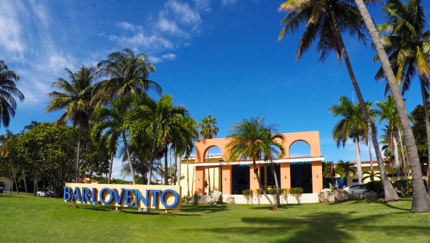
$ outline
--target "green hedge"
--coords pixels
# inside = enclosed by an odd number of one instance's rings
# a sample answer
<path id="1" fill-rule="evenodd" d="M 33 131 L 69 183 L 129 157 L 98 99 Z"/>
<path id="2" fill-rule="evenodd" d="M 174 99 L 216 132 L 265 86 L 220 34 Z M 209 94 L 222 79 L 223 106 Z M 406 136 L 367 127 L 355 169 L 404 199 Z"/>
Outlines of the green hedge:
<path id="1" fill-rule="evenodd" d="M 300 204 L 300 200 L 301 196 L 303 193 L 303 189 L 298 187 L 299 188 L 290 188 L 289 193 L 294 196 L 299 204 Z"/>
<path id="2" fill-rule="evenodd" d="M 412 193 L 412 179 L 401 179 L 403 180 L 399 180 L 393 183 L 393 186 L 401 192 L 402 196 L 410 196 Z"/>
<path id="3" fill-rule="evenodd" d="M 372 191 L 378 193 L 378 194 L 384 191 L 384 189 L 382 181 L 375 181 L 373 182 L 369 182 L 365 184 L 365 189 L 366 187 L 367 191 Z"/>

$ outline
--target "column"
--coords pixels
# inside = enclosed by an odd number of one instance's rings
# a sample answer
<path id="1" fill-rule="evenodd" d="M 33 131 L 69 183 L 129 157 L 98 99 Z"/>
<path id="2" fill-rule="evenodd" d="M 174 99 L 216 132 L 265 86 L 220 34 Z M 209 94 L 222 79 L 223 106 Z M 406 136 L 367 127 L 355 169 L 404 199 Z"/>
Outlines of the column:
<path id="1" fill-rule="evenodd" d="M 280 176 L 281 178 L 279 179 L 281 188 L 283 188 L 287 189 L 291 188 L 291 176 L 290 167 L 290 163 L 281 163 L 280 166 Z"/>
<path id="2" fill-rule="evenodd" d="M 196 166 L 195 186 L 195 192 L 200 195 L 205 194 L 205 166 Z"/>
<path id="3" fill-rule="evenodd" d="M 320 193 L 323 187 L 322 167 L 322 162 L 320 161 L 313 161 L 312 164 L 312 183 L 313 193 Z"/>
<path id="4" fill-rule="evenodd" d="M 222 165 L 222 187 L 222 194 L 225 195 L 231 195 L 232 193 L 232 165 Z"/>
<path id="5" fill-rule="evenodd" d="M 250 165 L 250 190 L 253 190 L 254 193 L 256 193 L 255 189 L 260 189 L 258 181 L 254 172 L 254 166 L 252 165 Z M 260 164 L 257 164 L 258 172 L 259 177 L 261 178 L 261 171 Z"/>

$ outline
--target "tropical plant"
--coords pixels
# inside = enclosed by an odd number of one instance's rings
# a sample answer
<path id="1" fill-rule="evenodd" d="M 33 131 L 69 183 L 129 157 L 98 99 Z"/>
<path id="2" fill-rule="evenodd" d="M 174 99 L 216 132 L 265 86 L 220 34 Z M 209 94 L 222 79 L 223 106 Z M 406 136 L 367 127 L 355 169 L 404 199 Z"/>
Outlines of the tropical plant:
<path id="1" fill-rule="evenodd" d="M 409 89 L 414 76 L 418 74 L 420 84 L 421 92 L 425 115 L 425 120 L 427 139 L 427 149 L 430 149 L 430 125 L 427 102 L 428 96 L 428 91 L 430 84 L 428 79 L 430 70 L 428 63 L 430 56 L 430 31 L 425 31 L 426 23 L 425 8 L 419 4 L 423 1 L 419 0 L 411 0 L 407 2 L 402 2 L 398 0 L 389 0 L 383 8 L 383 11 L 388 22 L 377 26 L 377 30 L 384 35 L 381 39 L 393 70 L 396 75 L 396 82 L 402 86 L 402 95 Z M 384 75 L 381 67 L 375 77 L 378 80 L 384 80 Z M 387 84 L 386 93 L 389 90 Z M 430 163 L 429 158 L 427 163 Z"/>
<path id="2" fill-rule="evenodd" d="M 274 156 L 279 157 L 283 157 L 285 152 L 283 146 L 282 148 L 282 144 L 284 140 L 284 136 L 281 134 L 277 132 L 277 131 L 274 125 L 266 127 L 265 138 L 263 141 L 263 146 L 264 160 L 269 161 L 271 166 L 271 171 L 273 175 L 275 183 L 275 187 L 276 197 L 273 198 L 276 199 L 277 205 L 279 208 L 280 206 L 280 195 L 278 179 L 276 174 L 274 162 L 273 164 L 273 158 Z"/>
<path id="3" fill-rule="evenodd" d="M 384 120 L 386 120 L 388 124 L 388 129 L 386 129 L 386 137 L 391 147 L 392 145 L 392 150 L 395 151 L 393 154 L 394 155 L 396 172 L 397 176 L 397 180 L 400 180 L 400 169 L 399 156 L 395 131 L 397 131 L 399 137 L 401 136 L 400 129 L 397 128 L 401 126 L 400 125 L 399 118 L 396 109 L 392 95 L 388 95 L 385 102 L 376 101 L 376 106 L 379 108 L 374 112 L 380 116 L 379 123 L 380 123 Z M 404 162 L 404 155 L 403 160 Z"/>
<path id="4" fill-rule="evenodd" d="M 323 178 L 333 178 L 332 167 L 333 162 L 331 161 L 322 161 L 322 172 Z"/>
<path id="5" fill-rule="evenodd" d="M 129 132 L 130 128 L 129 115 L 131 111 L 131 106 L 133 105 L 134 97 L 130 96 L 126 96 L 123 100 L 114 99 L 112 103 L 112 107 L 110 108 L 103 107 L 96 110 L 93 121 L 95 125 L 93 132 L 95 137 L 100 137 L 104 133 L 108 137 L 114 142 L 119 140 L 120 136 L 122 138 L 123 142 L 127 155 L 130 170 L 133 184 L 136 184 L 135 176 L 127 139 Z"/>
<path id="6" fill-rule="evenodd" d="M 50 112 L 65 109 L 65 111 L 56 122 L 56 124 L 60 124 L 62 122 L 70 121 L 73 123 L 73 127 L 78 126 L 79 128 L 79 133 L 77 154 L 76 161 L 76 174 L 75 181 L 78 182 L 79 174 L 79 166 L 81 143 L 82 129 L 87 129 L 89 124 L 90 117 L 93 111 L 90 105 L 90 102 L 93 94 L 94 88 L 93 84 L 96 78 L 95 72 L 96 72 L 95 68 L 82 66 L 79 71 L 75 73 L 68 69 L 65 69 L 69 76 L 71 83 L 60 77 L 56 82 L 51 83 L 53 87 L 62 91 L 54 91 L 47 94 L 51 99 L 48 106 L 46 107 L 45 112 Z"/>
<path id="7" fill-rule="evenodd" d="M 100 75 L 108 77 L 109 78 L 97 84 L 99 90 L 93 98 L 92 103 L 97 104 L 97 107 L 111 102 L 115 98 L 120 100 L 124 99 L 129 95 L 136 97 L 140 95 L 148 96 L 146 92 L 152 89 L 158 94 L 161 95 L 162 91 L 160 85 L 155 82 L 148 79 L 150 73 L 155 73 L 155 67 L 148 60 L 146 55 L 140 53 L 136 54 L 131 50 L 126 48 L 121 52 L 115 52 L 110 54 L 107 60 L 100 61 L 97 65 L 98 71 Z"/>
<path id="8" fill-rule="evenodd" d="M 217 122 L 216 123 L 216 118 L 211 116 L 211 115 L 206 116 L 208 117 L 203 117 L 198 125 L 199 130 L 200 130 L 199 134 L 204 138 L 202 139 L 213 139 L 217 134 L 219 130 L 216 126 Z M 207 173 L 209 184 L 209 193 L 211 193 L 210 181 L 210 177 L 209 168 L 208 169 L 208 173 Z M 209 161 L 209 149 L 207 152 L 207 161 Z"/>
<path id="9" fill-rule="evenodd" d="M 354 165 L 349 162 L 344 162 L 343 160 L 339 160 L 335 167 L 335 172 L 344 179 L 343 186 L 346 180 L 347 182 L 348 180 L 349 175 L 356 175 L 356 171 L 353 169 Z M 364 180 L 363 178 L 362 180 Z M 342 188 L 342 185 L 341 186 Z"/>
<path id="10" fill-rule="evenodd" d="M 291 30 L 293 33 L 298 30 L 300 25 L 306 23 L 306 28 L 301 39 L 297 55 L 297 59 L 301 57 L 319 35 L 319 42 L 317 48 L 321 52 L 320 61 L 324 61 L 327 57 L 330 51 L 334 50 L 340 63 L 343 55 L 353 87 L 358 99 L 364 119 L 369 130 L 376 155 L 378 164 L 381 169 L 384 165 L 380 151 L 375 129 L 373 128 L 371 119 L 367 111 L 365 102 L 363 98 L 353 71 L 341 34 L 341 32 L 349 32 L 350 35 L 356 35 L 360 41 L 365 42 L 365 23 L 366 19 L 358 14 L 359 10 L 358 6 L 353 5 L 351 1 L 347 0 L 288 0 L 279 7 L 279 11 L 288 11 L 288 13 L 282 22 L 286 24 L 279 36 L 278 40 Z M 391 184 L 383 168 L 381 172 L 383 177 L 385 192 L 385 202 L 400 200 Z M 376 0 L 365 0 L 366 4 L 371 4 L 376 2 Z M 355 0 L 361 3 L 362 7 L 366 8 L 362 0 Z"/>
<path id="11" fill-rule="evenodd" d="M 152 169 L 155 158 L 160 158 L 165 154 L 165 162 L 164 171 L 168 172 L 167 159 L 167 147 L 174 139 L 179 140 L 181 136 L 184 138 L 184 133 L 186 133 L 188 129 L 183 126 L 184 122 L 189 116 L 188 110 L 183 106 L 173 104 L 171 95 L 168 94 L 161 97 L 157 102 L 146 96 L 139 96 L 136 103 L 136 107 L 130 117 L 133 123 L 132 136 L 131 135 L 132 140 L 142 132 L 149 133 L 152 140 L 152 147 L 150 153 L 151 155 L 149 169 L 149 179 L 152 176 Z M 164 183 L 167 184 L 167 177 L 166 175 Z"/>
<path id="12" fill-rule="evenodd" d="M 285 188 L 281 188 L 281 193 L 282 191 L 281 195 L 284 200 L 285 203 L 288 204 L 288 194 L 290 193 L 289 190 L 290 189 Z"/>
<path id="13" fill-rule="evenodd" d="M 290 188 L 289 193 L 296 198 L 296 199 L 298 203 L 299 205 L 300 203 L 301 197 L 303 193 L 303 189 L 301 188 Z"/>
<path id="14" fill-rule="evenodd" d="M 2 123 L 4 127 L 8 127 L 10 122 L 11 117 L 15 117 L 15 112 L 17 108 L 17 104 L 15 100 L 14 96 L 18 98 L 21 102 L 25 98 L 21 91 L 17 88 L 15 82 L 19 81 L 19 76 L 13 71 L 8 69 L 8 68 L 4 61 L 0 61 L 0 105 L 1 109 L 0 114 L 0 123 Z"/>
<path id="15" fill-rule="evenodd" d="M 0 138 L 0 142 L 1 144 L 0 149 L 0 153 L 1 159 L 7 161 L 11 170 L 12 174 L 12 178 L 15 183 L 16 188 L 18 195 L 19 193 L 19 188 L 17 182 L 17 178 L 16 180 L 14 165 L 16 169 L 18 161 L 17 157 L 16 144 L 19 135 L 17 134 L 13 134 L 10 130 L 6 130 L 6 134 L 1 135 Z M 26 189 L 26 193 L 27 195 L 27 191 Z"/>
<path id="16" fill-rule="evenodd" d="M 401 94 L 393 71 L 378 32 L 363 0 L 354 0 L 367 28 L 378 55 L 386 79 L 393 97 L 399 117 L 404 137 L 405 143 L 407 148 L 409 161 L 412 173 L 413 181 L 413 200 L 411 210 L 411 212 L 415 212 L 430 211 L 430 199 L 427 194 L 424 186 L 422 182 L 422 176 L 417 147 L 414 140 L 414 136 L 409 121 L 403 98 Z M 387 192 L 391 195 L 393 190 L 387 191 L 388 186 L 388 182 L 386 179 L 386 174 L 381 171 L 381 174 L 384 187 L 385 200 L 387 200 Z M 378 157 L 378 149 L 379 150 L 375 144 L 376 139 L 376 135 L 372 134 L 372 140 Z M 381 163 L 378 158 L 378 163 L 380 170 L 384 166 L 381 159 Z"/>
<path id="17" fill-rule="evenodd" d="M 367 179 L 368 179 L 372 182 L 374 182 L 376 177 L 377 178 L 380 180 L 381 180 L 381 176 L 379 172 L 365 171 L 367 172 L 363 172 L 363 181 Z"/>
<path id="18" fill-rule="evenodd" d="M 239 159 L 252 159 L 254 171 L 255 176 L 258 182 L 260 190 L 269 202 L 275 211 L 279 210 L 277 206 L 275 206 L 265 191 L 260 178 L 259 173 L 259 168 L 257 167 L 256 160 L 261 158 L 262 154 L 266 146 L 263 141 L 267 138 L 267 129 L 264 123 L 264 118 L 261 116 L 257 118 L 244 119 L 240 122 L 233 124 L 227 137 L 231 141 L 225 146 L 229 154 L 228 161 L 233 161 Z"/>
<path id="19" fill-rule="evenodd" d="M 338 148 L 342 145 L 344 147 L 347 140 L 350 138 L 354 140 L 356 153 L 358 178 L 358 182 L 361 183 L 362 180 L 361 175 L 361 160 L 359 144 L 361 138 L 367 136 L 367 128 L 365 120 L 363 118 L 360 106 L 359 105 L 355 105 L 346 97 L 342 95 L 339 105 L 332 105 L 329 110 L 330 113 L 333 113 L 334 117 L 341 116 L 343 117 L 335 126 L 333 129 L 332 134 Z"/>

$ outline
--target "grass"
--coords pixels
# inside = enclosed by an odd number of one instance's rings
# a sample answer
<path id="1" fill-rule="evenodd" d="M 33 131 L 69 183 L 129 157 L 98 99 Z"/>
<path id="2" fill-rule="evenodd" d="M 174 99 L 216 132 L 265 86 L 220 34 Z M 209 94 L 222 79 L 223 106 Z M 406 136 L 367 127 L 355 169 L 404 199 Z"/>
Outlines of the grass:
<path id="1" fill-rule="evenodd" d="M 125 213 L 109 212 L 113 207 L 86 205 L 79 205 L 81 209 L 74 209 L 60 199 L 34 197 L 30 196 L 5 193 L 0 195 L 0 242 L 180 242 L 323 242 L 430 242 L 430 213 L 410 214 L 411 199 L 404 199 L 400 202 L 389 204 L 379 202 L 353 201 L 335 204 L 316 204 L 284 205 L 279 212 L 271 211 L 267 205 L 210 205 L 185 206 L 179 211 L 172 211 L 176 216 L 161 215 L 164 211 L 152 210 L 150 214 L 138 213 L 136 208 L 123 208 Z"/>

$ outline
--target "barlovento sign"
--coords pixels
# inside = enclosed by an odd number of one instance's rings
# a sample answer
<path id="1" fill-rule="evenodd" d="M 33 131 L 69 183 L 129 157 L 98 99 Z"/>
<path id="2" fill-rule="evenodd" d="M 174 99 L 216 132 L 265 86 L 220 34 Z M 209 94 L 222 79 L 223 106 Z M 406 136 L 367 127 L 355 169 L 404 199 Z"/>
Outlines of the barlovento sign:
<path id="1" fill-rule="evenodd" d="M 100 205 L 105 205 L 127 207 L 154 208 L 155 209 L 180 209 L 181 207 L 180 197 L 181 193 L 181 186 L 157 185 L 134 185 L 112 184 L 95 184 L 73 183 L 65 183 L 63 198 L 65 202 L 70 201 L 78 203 Z"/>

